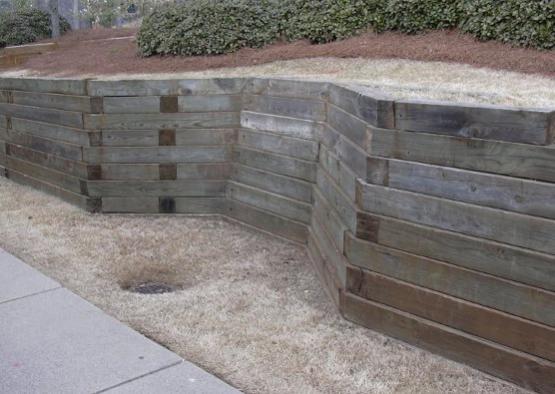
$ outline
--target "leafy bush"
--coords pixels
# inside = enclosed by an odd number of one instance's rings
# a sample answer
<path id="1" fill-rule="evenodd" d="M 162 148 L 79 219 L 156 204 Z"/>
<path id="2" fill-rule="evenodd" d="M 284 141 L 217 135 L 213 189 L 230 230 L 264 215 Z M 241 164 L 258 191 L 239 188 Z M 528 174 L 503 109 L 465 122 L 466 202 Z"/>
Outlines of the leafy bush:
<path id="1" fill-rule="evenodd" d="M 269 0 L 197 0 L 178 5 L 166 6 L 158 9 L 144 19 L 137 38 L 139 47 L 142 54 L 147 56 L 155 54 L 195 55 L 205 55 L 229 53 L 244 47 L 260 47 L 276 40 L 279 34 L 279 13 Z"/>
<path id="2" fill-rule="evenodd" d="M 521 46 L 530 46 L 545 49 L 555 48 L 555 0 L 468 0 L 464 7 L 465 17 L 461 24 L 461 29 L 465 32 L 470 33 L 483 40 L 496 40 Z"/>
<path id="3" fill-rule="evenodd" d="M 23 9 L 17 11 L 2 13 L 0 15 L 0 47 L 4 47 L 10 45 L 20 45 L 34 42 L 38 40 L 51 37 L 52 36 L 50 14 L 37 9 Z M 70 26 L 66 19 L 60 17 L 60 32 L 64 33 L 70 30 Z"/>
<path id="4" fill-rule="evenodd" d="M 301 39 L 307 39 L 314 43 L 324 43 L 353 36 L 375 24 L 379 23 L 377 9 L 381 8 L 383 0 L 285 0 L 279 6 L 287 10 L 282 28 L 284 36 L 290 40 Z"/>
<path id="5" fill-rule="evenodd" d="M 324 43 L 349 37 L 368 29 L 377 31 L 396 30 L 408 33 L 416 33 L 429 30 L 459 27 L 481 39 L 494 39 L 513 44 L 548 49 L 555 48 L 555 0 L 219 0 L 187 0 L 181 5 L 168 5 L 157 9 L 144 20 L 138 35 L 138 42 L 141 53 L 146 56 L 157 54 L 202 55 L 229 53 L 244 47 L 259 47 L 273 42 L 280 37 L 288 40 L 307 39 L 314 43 Z"/>
<path id="6" fill-rule="evenodd" d="M 383 17 L 384 23 L 382 27 L 389 30 L 398 30 L 407 33 L 415 33 L 427 30 L 452 28 L 458 25 L 463 15 L 462 5 L 464 0 L 388 0 L 383 8 Z"/>

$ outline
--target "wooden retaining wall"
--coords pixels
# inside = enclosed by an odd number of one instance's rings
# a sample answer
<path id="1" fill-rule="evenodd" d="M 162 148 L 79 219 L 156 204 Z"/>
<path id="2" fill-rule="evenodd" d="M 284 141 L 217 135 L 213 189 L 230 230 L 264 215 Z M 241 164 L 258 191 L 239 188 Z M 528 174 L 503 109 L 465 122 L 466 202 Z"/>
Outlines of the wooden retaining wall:
<path id="1" fill-rule="evenodd" d="M 287 79 L 222 79 L 127 81 L 0 79 L 0 172 L 13 180 L 49 192 L 93 212 L 221 214 L 279 236 L 305 244 L 325 288 L 347 319 L 477 368 L 544 394 L 555 391 L 555 118 L 553 111 L 394 100 L 378 92 L 358 86 Z"/>

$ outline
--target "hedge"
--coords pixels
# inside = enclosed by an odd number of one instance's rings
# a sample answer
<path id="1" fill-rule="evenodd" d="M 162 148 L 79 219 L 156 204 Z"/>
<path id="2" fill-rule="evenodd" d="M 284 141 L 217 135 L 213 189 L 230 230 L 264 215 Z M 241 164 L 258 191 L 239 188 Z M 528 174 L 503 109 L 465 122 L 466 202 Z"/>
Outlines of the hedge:
<path id="1" fill-rule="evenodd" d="M 463 17 L 463 6 L 464 0 L 388 0 L 382 9 L 384 22 L 382 26 L 378 26 L 378 30 L 398 30 L 409 34 L 429 30 L 453 28 L 459 24 Z"/>
<path id="2" fill-rule="evenodd" d="M 163 54 L 184 55 L 207 55 L 229 53 L 244 47 L 259 47 L 275 41 L 279 34 L 279 13 L 277 8 L 268 0 L 197 0 L 178 5 L 165 6 L 158 9 L 144 19 L 137 38 L 140 50 L 143 55 Z"/>
<path id="3" fill-rule="evenodd" d="M 382 0 L 286 0 L 281 3 L 280 7 L 287 10 L 282 33 L 288 40 L 307 39 L 314 43 L 324 43 L 350 37 L 370 28 L 375 22 L 377 15 L 377 10 L 380 6 Z"/>
<path id="4" fill-rule="evenodd" d="M 555 47 L 555 0 L 219 0 L 188 0 L 185 4 L 165 6 L 157 9 L 144 20 L 138 35 L 138 42 L 141 53 L 146 56 L 157 54 L 196 55 L 207 55 L 233 52 L 244 47 L 260 47 L 282 38 L 286 40 L 309 39 L 312 43 L 324 43 L 349 37 L 370 29 L 380 32 L 387 30 L 395 30 L 407 33 L 416 33 L 429 30 L 454 28 L 458 27 L 482 40 L 498 40 L 515 45 L 551 49 Z"/>
<path id="5" fill-rule="evenodd" d="M 465 16 L 460 24 L 462 31 L 473 35 L 482 40 L 496 40 L 514 45 L 534 47 L 542 49 L 555 49 L 555 0 L 505 0 L 501 1 L 487 0 L 467 0 L 464 9 Z"/>
<path id="6" fill-rule="evenodd" d="M 0 13 L 0 47 L 4 47 L 10 45 L 20 45 L 34 42 L 41 39 L 50 38 L 52 33 L 51 28 L 51 22 L 50 15 L 46 12 L 36 9 L 24 9 L 22 10 Z M 64 33 L 70 30 L 70 26 L 66 19 L 62 17 L 60 19 L 60 32 Z"/>

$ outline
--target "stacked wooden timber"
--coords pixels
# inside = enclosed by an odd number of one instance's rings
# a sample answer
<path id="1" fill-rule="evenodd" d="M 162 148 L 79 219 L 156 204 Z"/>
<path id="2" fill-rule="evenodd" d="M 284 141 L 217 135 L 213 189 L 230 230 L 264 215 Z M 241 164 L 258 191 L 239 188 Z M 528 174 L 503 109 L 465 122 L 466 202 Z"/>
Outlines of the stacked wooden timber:
<path id="1" fill-rule="evenodd" d="M 347 319 L 472 366 L 535 391 L 547 393 L 555 391 L 555 117 L 552 111 L 394 100 L 376 91 L 358 86 L 297 80 L 221 79 L 128 81 L 16 79 L 0 79 L 0 171 L 14 180 L 42 189 L 92 211 L 139 213 L 203 213 L 224 215 L 281 237 L 306 244 L 323 285 Z"/>
<path id="2" fill-rule="evenodd" d="M 55 43 L 41 43 L 37 44 L 32 44 L 16 46 L 11 46 L 0 50 L 0 68 L 7 67 L 11 67 L 22 64 L 23 62 L 31 56 L 55 50 L 59 46 Z"/>

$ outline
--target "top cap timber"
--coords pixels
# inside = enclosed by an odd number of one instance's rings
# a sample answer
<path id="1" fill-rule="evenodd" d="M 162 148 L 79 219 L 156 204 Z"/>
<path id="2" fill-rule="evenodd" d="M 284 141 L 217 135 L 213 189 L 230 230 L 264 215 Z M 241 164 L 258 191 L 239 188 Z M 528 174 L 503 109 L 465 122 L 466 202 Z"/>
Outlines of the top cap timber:
<path id="1" fill-rule="evenodd" d="M 552 124 L 553 111 L 543 109 L 525 109 L 487 105 L 467 105 L 428 101 L 395 101 L 395 123 L 397 129 L 420 132 L 434 133 L 472 138 L 487 139 L 543 145 L 547 145 L 553 143 Z"/>
<path id="2" fill-rule="evenodd" d="M 221 79 L 156 80 L 138 80 L 108 81 L 92 80 L 88 82 L 88 93 L 93 96 L 168 96 L 191 95 L 237 94 L 242 92 L 247 80 L 239 78 L 225 78 Z"/>
<path id="3" fill-rule="evenodd" d="M 365 121 L 373 126 L 381 128 L 395 128 L 394 103 L 392 98 L 378 91 L 372 89 L 351 84 L 347 85 L 331 84 L 329 91 L 329 99 L 331 103 Z"/>
<path id="4" fill-rule="evenodd" d="M 0 78 L 0 90 L 9 90 L 33 92 L 46 93 L 55 93 L 82 96 L 87 94 L 87 87 L 86 89 L 87 80 L 83 79 L 53 79 L 31 78 Z"/>

